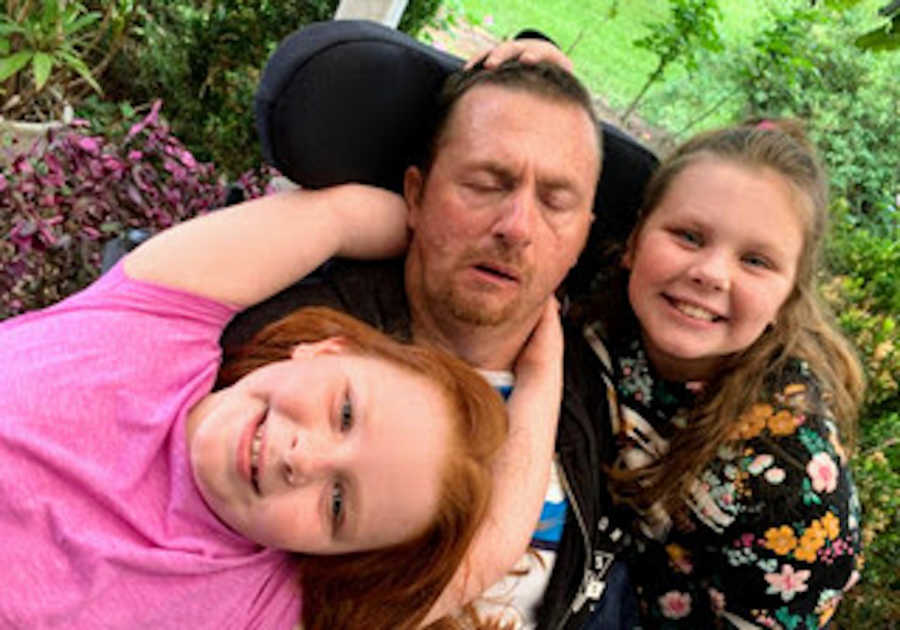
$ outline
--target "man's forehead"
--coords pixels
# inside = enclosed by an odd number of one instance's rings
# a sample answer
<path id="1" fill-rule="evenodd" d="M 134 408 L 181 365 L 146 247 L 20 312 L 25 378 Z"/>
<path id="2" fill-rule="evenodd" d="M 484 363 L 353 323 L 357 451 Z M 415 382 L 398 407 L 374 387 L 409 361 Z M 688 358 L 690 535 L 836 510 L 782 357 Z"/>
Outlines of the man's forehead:
<path id="1" fill-rule="evenodd" d="M 474 86 L 468 90 L 453 104 L 448 120 L 448 127 L 460 122 L 465 121 L 495 103 L 499 107 L 499 103 L 513 99 L 538 102 L 546 106 L 548 116 L 553 115 L 553 110 L 559 113 L 570 112 L 574 109 L 580 111 L 584 118 L 590 121 L 592 116 L 578 103 L 561 95 L 523 86 L 511 85 L 500 85 L 488 83 Z"/>
<path id="2" fill-rule="evenodd" d="M 523 122 L 534 132 L 550 135 L 557 132 L 551 125 L 562 121 L 573 121 L 573 114 L 579 128 L 560 140 L 582 144 L 597 159 L 599 168 L 600 153 L 599 136 L 594 120 L 581 104 L 558 95 L 518 86 L 484 84 L 470 88 L 454 105 L 437 142 L 436 149 L 437 154 L 460 133 L 471 132 L 489 134 L 497 138 L 500 130 L 489 127 L 494 118 L 512 109 L 526 107 L 530 102 L 540 106 L 529 109 L 531 117 Z M 512 104 L 513 99 L 519 103 Z"/>

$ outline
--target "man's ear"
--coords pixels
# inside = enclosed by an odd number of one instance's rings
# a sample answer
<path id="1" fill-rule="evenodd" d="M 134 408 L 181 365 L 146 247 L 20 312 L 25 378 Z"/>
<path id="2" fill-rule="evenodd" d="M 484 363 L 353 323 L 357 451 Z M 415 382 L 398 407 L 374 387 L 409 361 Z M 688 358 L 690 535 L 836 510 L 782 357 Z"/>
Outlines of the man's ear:
<path id="1" fill-rule="evenodd" d="M 408 210 L 408 215 L 407 222 L 410 229 L 415 230 L 421 208 L 422 196 L 424 192 L 424 177 L 421 170 L 416 166 L 409 166 L 404 173 L 404 198 L 407 204 Z"/>
<path id="2" fill-rule="evenodd" d="M 346 350 L 347 346 L 347 341 L 342 337 L 337 336 L 327 338 L 314 342 L 305 342 L 297 344 L 292 351 L 291 358 L 300 360 L 313 358 L 320 355 L 338 354 Z"/>
<path id="3" fill-rule="evenodd" d="M 626 241 L 625 246 L 625 250 L 622 256 L 620 263 L 622 267 L 629 270 L 632 268 L 635 248 L 637 239 L 636 233 L 632 232 Z"/>

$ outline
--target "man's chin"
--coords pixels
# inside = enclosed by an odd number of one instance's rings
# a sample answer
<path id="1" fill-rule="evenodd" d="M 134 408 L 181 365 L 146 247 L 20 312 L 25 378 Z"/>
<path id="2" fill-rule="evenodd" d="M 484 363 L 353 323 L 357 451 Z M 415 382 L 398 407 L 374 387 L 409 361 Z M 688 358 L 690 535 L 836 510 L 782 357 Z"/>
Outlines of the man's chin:
<path id="1" fill-rule="evenodd" d="M 516 313 L 518 302 L 514 300 L 501 303 L 487 299 L 470 298 L 459 296 L 451 296 L 448 300 L 446 305 L 449 311 L 456 320 L 467 325 L 483 327 L 497 326 L 509 322 Z"/>

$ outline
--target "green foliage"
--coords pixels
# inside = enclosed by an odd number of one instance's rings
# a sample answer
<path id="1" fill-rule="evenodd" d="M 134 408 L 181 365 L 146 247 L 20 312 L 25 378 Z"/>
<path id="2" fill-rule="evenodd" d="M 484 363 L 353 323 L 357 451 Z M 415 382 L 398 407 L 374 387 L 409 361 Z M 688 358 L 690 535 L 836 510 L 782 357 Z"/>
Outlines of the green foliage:
<path id="1" fill-rule="evenodd" d="M 671 15 L 667 19 L 647 25 L 650 31 L 648 35 L 633 42 L 634 46 L 648 50 L 657 56 L 658 64 L 623 115 L 623 121 L 626 121 L 648 89 L 663 77 L 666 69 L 672 63 L 682 63 L 690 72 L 697 68 L 697 50 L 718 51 L 722 49 L 722 43 L 716 25 L 716 19 L 721 13 L 716 0 L 670 0 Z"/>
<path id="2" fill-rule="evenodd" d="M 230 176 L 257 166 L 261 159 L 253 116 L 253 97 L 266 61 L 282 39 L 307 23 L 331 19 L 339 0 L 222 0 L 212 3 L 199 0 L 143 0 L 136 9 L 137 17 L 123 55 L 115 61 L 104 84 L 112 100 L 144 103 L 156 98 L 163 98 L 175 132 L 199 159 L 213 162 Z M 438 0 L 412 0 L 400 23 L 403 28 L 415 31 L 437 20 Z"/>
<path id="3" fill-rule="evenodd" d="M 900 155 L 895 146 L 897 120 L 900 116 L 900 85 L 890 73 L 880 73 L 871 53 L 862 52 L 846 44 L 855 26 L 851 21 L 819 9 L 802 7 L 786 12 L 774 10 L 769 25 L 762 30 L 748 49 L 738 48 L 716 64 L 707 64 L 719 69 L 718 81 L 730 88 L 742 106 L 739 117 L 790 116 L 799 118 L 807 123 L 809 135 L 819 148 L 828 167 L 834 195 L 848 198 L 854 212 L 874 214 L 892 202 L 900 187 Z"/>
<path id="4" fill-rule="evenodd" d="M 833 227 L 827 255 L 827 265 L 834 274 L 852 276 L 859 285 L 856 289 L 871 302 L 875 309 L 888 313 L 900 313 L 900 212 L 893 206 L 885 208 L 875 216 L 861 217 L 853 213 L 846 199 L 837 199 L 833 206 Z"/>
<path id="5" fill-rule="evenodd" d="M 834 220 L 826 254 L 827 267 L 831 276 L 822 289 L 823 298 L 837 314 L 840 325 L 858 349 L 867 377 L 867 390 L 860 422 L 860 450 L 852 463 L 864 511 L 863 530 L 866 564 L 862 583 L 850 592 L 838 612 L 840 627 L 855 628 L 877 620 L 900 620 L 900 599 L 895 557 L 900 540 L 900 369 L 900 327 L 897 320 L 900 304 L 900 217 L 895 207 L 884 207 L 878 215 L 862 217 L 853 213 L 847 199 L 838 199 L 834 205 Z"/>
<path id="6" fill-rule="evenodd" d="M 416 37 L 427 27 L 446 28 L 454 24 L 454 12 L 448 12 L 442 17 L 439 13 L 439 9 L 445 4 L 444 0 L 409 0 L 397 28 L 402 31 Z"/>
<path id="7" fill-rule="evenodd" d="M 253 96 L 266 60 L 282 38 L 306 23 L 331 18 L 338 0 L 225 0 L 213 3 L 190 0 L 172 3 L 161 0 L 147 0 L 138 7 L 139 16 L 123 54 L 112 67 L 106 84 L 112 99 L 139 103 L 162 97 L 173 123 L 173 130 L 201 160 L 213 162 L 231 176 L 258 165 L 260 158 L 253 118 Z"/>
<path id="8" fill-rule="evenodd" d="M 879 14 L 889 19 L 880 26 L 858 37 L 855 41 L 855 45 L 863 49 L 879 51 L 895 51 L 900 49 L 900 2 L 893 2 L 881 8 Z"/>
<path id="9" fill-rule="evenodd" d="M 52 93 L 50 105 L 43 104 L 42 114 L 59 117 L 68 98 L 73 78 L 79 78 L 98 93 L 102 91 L 86 61 L 87 54 L 100 26 L 101 13 L 89 11 L 81 3 L 58 0 L 45 0 L 41 3 L 9 2 L 6 11 L 0 15 L 0 82 L 6 82 L 3 91 L 9 99 L 3 109 L 7 115 L 15 118 L 33 116 L 34 102 L 46 88 Z M 31 72 L 26 71 L 30 63 Z"/>
<path id="10" fill-rule="evenodd" d="M 900 411 L 894 411 L 869 420 L 865 428 L 863 450 L 853 461 L 853 469 L 864 511 L 863 530 L 864 554 L 866 561 L 862 583 L 847 594 L 838 612 L 838 620 L 841 628 L 887 627 L 900 621 L 900 599 L 897 595 L 900 588 L 896 560 L 897 550 L 900 546 L 900 440 L 897 435 L 900 424 Z"/>

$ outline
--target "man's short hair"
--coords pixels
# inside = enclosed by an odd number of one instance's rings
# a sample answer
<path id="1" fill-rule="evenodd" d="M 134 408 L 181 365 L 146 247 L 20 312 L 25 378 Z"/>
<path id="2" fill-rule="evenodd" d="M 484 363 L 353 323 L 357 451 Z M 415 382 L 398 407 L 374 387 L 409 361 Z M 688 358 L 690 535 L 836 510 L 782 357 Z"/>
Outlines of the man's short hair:
<path id="1" fill-rule="evenodd" d="M 487 69 L 480 63 L 467 70 L 460 70 L 448 76 L 438 97 L 436 110 L 432 121 L 430 138 L 418 165 L 427 175 L 436 157 L 440 143 L 455 106 L 464 95 L 473 88 L 484 85 L 491 85 L 524 92 L 562 103 L 580 107 L 588 116 L 595 130 L 599 160 L 602 164 L 602 130 L 594 110 L 590 94 L 580 81 L 570 73 L 558 66 L 550 63 L 525 64 L 512 59 L 493 69 Z"/>

